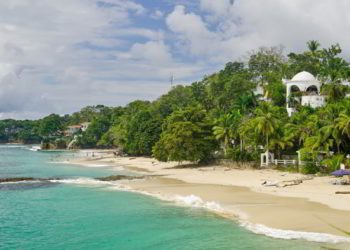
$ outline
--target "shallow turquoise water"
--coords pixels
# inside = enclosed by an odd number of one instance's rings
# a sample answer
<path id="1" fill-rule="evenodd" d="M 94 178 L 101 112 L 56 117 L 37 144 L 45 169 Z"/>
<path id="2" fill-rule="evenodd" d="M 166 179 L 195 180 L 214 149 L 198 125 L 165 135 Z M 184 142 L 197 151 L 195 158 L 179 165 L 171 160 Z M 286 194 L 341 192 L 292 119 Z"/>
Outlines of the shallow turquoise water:
<path id="1" fill-rule="evenodd" d="M 58 184 L 39 187 L 29 186 L 11 186 L 11 191 L 0 187 L 0 249 L 119 249 L 320 249 L 320 245 L 315 243 L 299 241 L 278 240 L 254 234 L 239 226 L 232 221 L 220 218 L 210 213 L 200 209 L 177 207 L 170 203 L 157 200 L 153 198 L 134 193 L 117 191 L 104 186 L 65 184 Z M 58 177 L 67 179 L 81 177 L 95 177 L 121 173 L 111 169 L 89 168 L 64 164 L 53 164 L 47 162 L 60 160 L 73 156 L 61 153 L 53 153 L 33 152 L 23 148 L 11 148 L 0 145 L 0 177 L 26 176 L 35 177 Z"/>

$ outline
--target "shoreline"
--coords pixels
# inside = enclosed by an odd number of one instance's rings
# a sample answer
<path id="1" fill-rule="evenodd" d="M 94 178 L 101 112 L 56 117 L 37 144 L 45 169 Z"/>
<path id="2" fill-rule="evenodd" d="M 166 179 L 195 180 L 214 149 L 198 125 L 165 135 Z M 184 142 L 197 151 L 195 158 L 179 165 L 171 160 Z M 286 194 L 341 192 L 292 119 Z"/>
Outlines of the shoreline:
<path id="1" fill-rule="evenodd" d="M 288 180 L 305 177 L 304 175 L 271 170 L 231 169 L 219 166 L 188 168 L 178 167 L 176 162 L 163 163 L 151 158 L 139 157 L 116 157 L 112 155 L 106 155 L 96 159 L 87 158 L 76 159 L 69 163 L 83 165 L 98 164 L 124 168 L 132 172 L 145 175 L 159 175 L 159 177 L 149 177 L 143 180 L 121 181 L 121 185 L 126 185 L 126 190 L 132 191 L 152 196 L 160 199 L 174 202 L 180 205 L 205 208 L 222 216 L 234 219 L 243 226 L 253 232 L 277 238 L 290 239 L 302 239 L 311 241 L 336 243 L 343 242 L 350 242 L 350 195 L 335 195 L 334 190 L 343 191 L 350 191 L 350 187 L 340 186 L 334 186 L 328 183 L 332 177 L 316 177 L 310 180 L 306 180 L 299 185 L 281 188 L 273 187 L 265 187 L 260 184 L 265 180 Z M 313 190 L 307 190 L 313 187 Z"/>
<path id="2" fill-rule="evenodd" d="M 220 216 L 234 221 L 243 227 L 255 233 L 279 239 L 294 240 L 304 240 L 321 243 L 344 244 L 350 244 L 350 238 L 337 228 L 326 222 L 320 224 L 317 218 L 312 218 L 307 221 L 303 220 L 304 224 L 300 227 L 300 216 L 303 211 L 295 211 L 295 207 L 290 208 L 286 207 L 291 204 L 295 204 L 296 199 L 287 197 L 288 201 L 284 208 L 288 208 L 282 213 L 276 214 L 276 208 L 281 209 L 285 200 L 280 200 L 276 202 L 274 198 L 262 196 L 251 191 L 247 188 L 222 186 L 216 185 L 205 185 L 185 183 L 174 179 L 160 178 L 151 178 L 154 180 L 146 180 L 143 184 L 137 181 L 129 182 L 124 182 L 126 190 L 154 197 L 158 199 L 170 202 L 176 205 L 192 208 L 203 208 Z M 302 206 L 303 209 L 307 208 L 309 214 L 317 206 L 316 202 L 308 207 Z M 228 197 L 227 193 L 235 194 L 235 197 Z M 299 207 L 304 201 L 301 199 L 297 203 Z M 215 196 L 219 193 L 223 194 L 219 197 Z M 125 189 L 118 187 L 118 191 Z M 251 198 L 254 198 L 254 203 Z"/>

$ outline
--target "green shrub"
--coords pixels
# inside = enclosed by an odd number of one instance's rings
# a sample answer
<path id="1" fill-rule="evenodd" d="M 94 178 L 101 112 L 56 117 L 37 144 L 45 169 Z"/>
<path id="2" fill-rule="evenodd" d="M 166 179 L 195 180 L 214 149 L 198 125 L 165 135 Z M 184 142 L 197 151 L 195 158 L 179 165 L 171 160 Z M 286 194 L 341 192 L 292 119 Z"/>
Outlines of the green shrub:
<path id="1" fill-rule="evenodd" d="M 254 152 L 241 151 L 238 149 L 230 149 L 228 150 L 227 151 L 227 158 L 236 161 L 255 161 L 259 159 L 259 153 L 254 151 Z"/>
<path id="2" fill-rule="evenodd" d="M 331 157 L 326 159 L 321 162 L 326 168 L 327 173 L 328 172 L 332 172 L 338 170 L 340 168 L 340 164 L 342 163 L 344 159 L 344 155 L 335 155 Z"/>
<path id="3" fill-rule="evenodd" d="M 314 163 L 307 163 L 306 165 L 302 166 L 300 170 L 301 170 L 301 173 L 306 174 L 315 174 L 321 171 L 321 170 L 320 166 L 318 166 Z"/>

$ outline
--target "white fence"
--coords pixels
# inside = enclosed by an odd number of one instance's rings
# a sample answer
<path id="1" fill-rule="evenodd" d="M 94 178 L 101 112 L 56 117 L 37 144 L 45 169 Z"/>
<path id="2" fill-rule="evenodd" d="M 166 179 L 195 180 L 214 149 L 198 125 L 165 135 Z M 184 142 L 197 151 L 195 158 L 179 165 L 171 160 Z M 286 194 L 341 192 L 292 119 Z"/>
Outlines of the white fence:
<path id="1" fill-rule="evenodd" d="M 280 165 L 289 166 L 287 165 L 292 165 L 296 166 L 298 164 L 297 160 L 283 160 L 273 159 L 275 160 L 270 160 L 267 165 L 267 162 L 261 162 L 261 167 L 265 167 L 269 165 L 276 165 L 276 166 Z"/>
<path id="2" fill-rule="evenodd" d="M 296 165 L 297 163 L 297 161 L 295 160 L 278 160 L 276 159 L 272 162 L 276 165 Z"/>

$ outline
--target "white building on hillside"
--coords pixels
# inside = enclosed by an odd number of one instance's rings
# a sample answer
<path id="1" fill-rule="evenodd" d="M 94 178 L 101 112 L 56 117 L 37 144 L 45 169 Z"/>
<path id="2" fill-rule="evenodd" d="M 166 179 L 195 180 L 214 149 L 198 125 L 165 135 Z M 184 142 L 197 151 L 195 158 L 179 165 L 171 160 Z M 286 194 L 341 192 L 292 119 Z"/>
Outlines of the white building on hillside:
<path id="1" fill-rule="evenodd" d="M 85 122 L 81 124 L 81 130 L 84 132 L 87 130 L 90 124 L 90 122 Z"/>
<path id="2" fill-rule="evenodd" d="M 325 105 L 325 96 L 320 95 L 321 83 L 309 72 L 304 71 L 297 74 L 290 80 L 283 80 L 287 90 L 286 94 L 287 112 L 290 117 L 294 111 L 295 113 L 297 105 L 308 106 L 314 108 L 321 107 Z"/>

